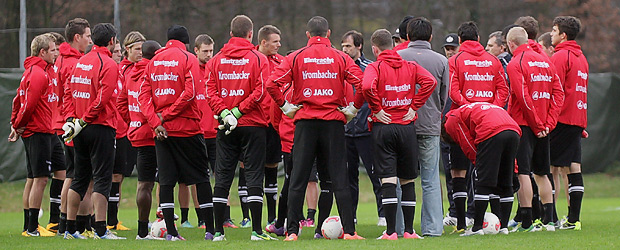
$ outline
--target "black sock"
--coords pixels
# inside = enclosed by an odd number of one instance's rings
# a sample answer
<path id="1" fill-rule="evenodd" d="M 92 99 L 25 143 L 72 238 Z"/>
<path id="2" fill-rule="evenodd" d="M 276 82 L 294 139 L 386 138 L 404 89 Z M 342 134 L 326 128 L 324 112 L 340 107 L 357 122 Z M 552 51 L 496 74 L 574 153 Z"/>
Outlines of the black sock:
<path id="1" fill-rule="evenodd" d="M 521 216 L 522 215 L 521 210 L 522 210 L 520 206 L 520 205 L 519 203 L 516 211 L 515 216 L 513 219 L 515 222 L 520 222 L 522 221 Z"/>
<path id="2" fill-rule="evenodd" d="M 225 213 L 224 219 L 227 220 L 231 219 L 230 214 L 230 207 L 231 206 L 227 205 L 226 206 L 224 214 Z"/>
<path id="3" fill-rule="evenodd" d="M 95 232 L 99 237 L 104 236 L 107 230 L 106 225 L 106 221 L 96 221 L 94 224 L 94 230 Z"/>
<path id="4" fill-rule="evenodd" d="M 227 219 L 223 216 L 226 212 L 227 204 L 228 198 L 228 190 L 223 188 L 215 187 L 213 191 L 213 207 L 215 227 L 215 232 L 220 232 L 218 233 L 224 234 L 224 230 L 223 225 L 225 220 Z"/>
<path id="5" fill-rule="evenodd" d="M 289 181 L 288 177 L 286 177 L 281 191 L 280 194 L 278 206 L 278 216 L 275 225 L 276 228 L 280 228 L 286 225 L 284 223 L 287 216 L 288 208 L 287 210 L 288 196 Z"/>
<path id="6" fill-rule="evenodd" d="M 530 207 L 522 207 L 521 209 L 522 227 L 526 229 L 530 227 L 532 224 L 532 208 Z"/>
<path id="7" fill-rule="evenodd" d="M 167 231 L 168 234 L 174 236 L 178 236 L 178 232 L 174 223 L 174 186 L 168 185 L 160 185 L 160 195 L 159 193 L 160 201 L 160 206 L 162 209 L 163 214 L 166 225 Z"/>
<path id="8" fill-rule="evenodd" d="M 499 218 L 500 218 L 501 214 L 500 197 L 499 195 L 494 194 L 490 194 L 489 197 L 489 205 L 491 208 L 491 212 Z"/>
<path id="9" fill-rule="evenodd" d="M 28 225 L 30 215 L 29 214 L 29 209 L 23 209 L 24 214 L 24 218 L 23 231 L 27 231 L 28 229 L 28 227 L 29 223 Z"/>
<path id="10" fill-rule="evenodd" d="M 88 214 L 88 219 L 86 221 L 85 226 L 86 230 L 88 230 L 92 231 L 93 229 L 92 224 L 93 226 L 96 222 L 95 219 L 95 215 L 93 214 L 89 215 Z"/>
<path id="11" fill-rule="evenodd" d="M 307 209 L 307 219 L 311 219 L 313 220 L 315 219 L 315 215 L 317 210 L 315 209 L 309 209 L 311 208 Z"/>
<path id="12" fill-rule="evenodd" d="M 467 196 L 467 191 L 466 182 L 465 178 L 459 177 L 453 177 L 452 181 L 453 183 L 453 199 L 455 206 L 457 221 L 457 229 L 466 229 L 465 212 L 466 212 L 465 207 Z"/>
<path id="13" fill-rule="evenodd" d="M 261 220 L 262 216 L 263 196 L 263 189 L 260 187 L 248 187 L 248 194 L 247 203 L 251 213 L 252 225 L 252 230 L 258 234 L 262 234 Z"/>
<path id="14" fill-rule="evenodd" d="M 501 228 L 507 228 L 508 223 L 510 216 L 514 200 L 514 196 L 510 196 L 506 197 L 502 197 L 500 200 L 501 212 L 500 211 L 501 216 L 498 218 L 500 218 Z"/>
<path id="15" fill-rule="evenodd" d="M 116 226 L 118 223 L 118 206 L 120 198 L 120 182 L 112 182 L 110 193 L 108 200 L 108 209 L 107 214 L 108 218 L 107 225 L 110 226 Z"/>
<path id="16" fill-rule="evenodd" d="M 475 194 L 475 206 L 474 223 L 472 229 L 472 231 L 477 231 L 483 228 L 484 216 L 488 206 L 489 200 L 489 195 L 477 194 Z"/>
<path id="17" fill-rule="evenodd" d="M 77 215 L 76 220 L 76 231 L 82 233 L 86 230 L 86 226 L 85 226 L 88 220 L 90 220 L 90 216 L 88 215 Z"/>
<path id="18" fill-rule="evenodd" d="M 322 181 L 321 180 L 320 185 L 321 192 L 318 201 L 318 223 L 316 223 L 315 233 L 321 233 L 322 222 L 330 216 L 331 210 L 333 203 L 334 197 L 332 189 L 332 182 Z M 302 219 L 304 218 L 299 218 Z"/>
<path id="19" fill-rule="evenodd" d="M 199 203 L 200 208 L 197 212 L 200 218 L 204 218 L 205 226 L 205 231 L 213 234 L 215 233 L 214 226 L 213 201 L 213 196 L 210 184 L 209 182 L 200 183 L 196 184 L 197 196 Z"/>
<path id="20" fill-rule="evenodd" d="M 199 208 L 195 208 L 195 211 L 197 216 L 197 220 L 198 226 L 202 223 L 204 222 L 204 215 L 200 212 L 200 208 L 198 207 Z"/>
<path id="21" fill-rule="evenodd" d="M 243 219 L 248 218 L 249 220 L 250 216 L 249 213 L 249 209 L 247 205 L 248 187 L 246 186 L 245 173 L 244 169 L 240 167 L 239 172 L 238 193 L 239 195 L 240 203 L 242 211 Z"/>
<path id="22" fill-rule="evenodd" d="M 568 189 L 570 202 L 568 222 L 574 223 L 580 220 L 580 213 L 584 191 L 584 187 L 583 178 L 581 173 L 574 173 L 572 174 L 568 174 L 569 185 Z"/>
<path id="23" fill-rule="evenodd" d="M 188 220 L 188 218 L 189 208 L 180 208 L 181 210 L 181 223 L 183 223 Z"/>
<path id="24" fill-rule="evenodd" d="M 414 232 L 413 225 L 415 215 L 416 197 L 415 190 L 415 186 L 414 182 L 411 182 L 401 186 L 402 191 L 401 204 L 405 227 L 404 231 L 411 234 Z"/>
<path id="25" fill-rule="evenodd" d="M 382 199 L 382 203 L 386 216 L 386 222 L 387 226 L 386 233 L 387 235 L 391 235 L 395 232 L 396 216 L 396 212 L 398 204 L 397 205 L 398 201 L 396 193 L 396 184 L 390 183 L 385 183 L 381 185 Z"/>
<path id="26" fill-rule="evenodd" d="M 148 225 L 149 221 L 138 221 L 138 235 L 142 238 L 146 237 L 148 234 Z"/>
<path id="27" fill-rule="evenodd" d="M 548 204 L 543 204 L 543 209 L 544 215 L 542 221 L 545 225 L 549 223 L 550 222 L 552 222 L 553 218 L 554 204 L 552 203 L 546 203 Z"/>
<path id="28" fill-rule="evenodd" d="M 556 198 L 555 200 L 556 194 L 556 185 L 554 182 L 553 174 L 550 173 L 546 175 L 550 181 L 552 188 L 553 209 L 552 214 L 552 222 L 556 223 L 557 221 L 558 223 L 558 219 L 556 207 Z"/>
<path id="29" fill-rule="evenodd" d="M 67 214 L 65 213 L 61 213 L 60 218 L 59 227 L 58 232 L 60 233 L 64 233 L 66 231 L 67 227 L 66 228 L 67 220 Z"/>
<path id="30" fill-rule="evenodd" d="M 268 214 L 267 218 L 268 224 L 274 221 L 276 217 L 277 194 L 278 190 L 277 178 L 277 174 L 278 168 L 271 168 L 265 167 L 264 178 L 265 178 L 264 183 L 265 185 L 264 190 L 267 206 L 267 210 Z"/>
<path id="31" fill-rule="evenodd" d="M 70 233 L 70 234 L 74 234 L 77 231 L 76 226 L 76 220 L 67 220 L 66 227 L 66 231 Z"/>
<path id="32" fill-rule="evenodd" d="M 50 212 L 49 223 L 59 223 L 60 221 L 60 216 L 61 196 L 62 188 L 64 181 L 62 180 L 52 178 L 49 191 L 50 195 Z"/>
<path id="33" fill-rule="evenodd" d="M 37 230 L 39 223 L 38 225 L 38 220 L 39 210 L 41 209 L 35 208 L 30 208 L 29 211 L 28 230 L 29 232 L 33 232 L 36 230 Z"/>

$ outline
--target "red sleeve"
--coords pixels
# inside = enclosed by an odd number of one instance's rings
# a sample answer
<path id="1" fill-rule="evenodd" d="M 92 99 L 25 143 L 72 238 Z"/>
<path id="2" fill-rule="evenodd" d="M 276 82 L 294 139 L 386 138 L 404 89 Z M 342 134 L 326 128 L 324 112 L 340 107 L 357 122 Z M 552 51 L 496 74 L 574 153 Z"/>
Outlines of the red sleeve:
<path id="1" fill-rule="evenodd" d="M 345 81 L 349 82 L 356 90 L 363 90 L 362 84 L 363 74 L 361 70 L 350 57 L 346 56 L 345 63 Z M 364 102 L 363 91 L 356 91 L 354 97 L 354 104 L 355 108 L 360 109 Z"/>
<path id="2" fill-rule="evenodd" d="M 279 124 L 281 123 L 283 113 L 279 108 L 275 102 L 271 102 L 271 124 L 278 134 L 280 134 L 279 128 Z"/>
<path id="3" fill-rule="evenodd" d="M 196 59 L 191 57 L 190 55 L 185 66 L 184 85 L 184 90 L 176 100 L 175 102 L 162 112 L 162 117 L 164 121 L 168 121 L 173 119 L 179 115 L 190 103 L 194 99 L 196 90 L 195 84 L 199 82 L 197 78 L 200 74 L 199 73 L 199 66 Z"/>
<path id="4" fill-rule="evenodd" d="M 215 115 L 219 115 L 226 107 L 222 100 L 218 94 L 218 91 L 216 79 L 212 72 L 214 72 L 213 67 L 212 69 L 215 60 L 209 60 L 205 68 L 206 98 L 210 107 Z"/>
<path id="5" fill-rule="evenodd" d="M 32 114 L 33 114 L 37 104 L 46 91 L 49 87 L 49 83 L 47 77 L 42 74 L 37 74 L 33 72 L 30 76 L 29 83 L 24 93 L 25 97 L 25 101 L 20 107 L 14 122 L 13 127 L 16 128 L 21 128 L 26 126 L 26 125 L 31 119 Z"/>
<path id="6" fill-rule="evenodd" d="M 434 77 L 431 73 L 419 65 L 414 64 L 416 68 L 415 83 L 421 86 L 417 91 L 417 92 L 413 99 L 411 104 L 411 108 L 416 111 L 423 106 L 434 90 L 437 85 L 436 79 Z"/>
<path id="7" fill-rule="evenodd" d="M 567 62 L 567 60 L 566 56 L 570 53 L 567 49 L 566 51 L 561 51 L 556 53 L 551 57 L 551 61 L 555 67 L 558 77 L 559 75 L 559 80 L 562 85 L 563 90 L 564 88 L 566 78 L 566 74 L 568 70 L 566 60 Z"/>
<path id="8" fill-rule="evenodd" d="M 291 83 L 293 81 L 292 76 L 292 67 L 291 69 L 292 62 L 288 61 L 292 59 L 291 54 L 285 58 L 279 66 L 277 66 L 270 76 L 269 80 L 267 81 L 266 88 L 275 103 L 280 107 L 285 104 L 285 100 L 281 91 L 280 92 L 280 87 L 287 83 Z"/>
<path id="9" fill-rule="evenodd" d="M 141 111 L 146 118 L 151 128 L 155 128 L 161 125 L 161 121 L 155 112 L 153 103 L 152 94 L 152 90 L 151 79 L 148 77 L 143 77 L 142 80 L 138 97 L 138 103 Z M 145 74 L 150 71 L 150 63 L 145 70 Z"/>
<path id="10" fill-rule="evenodd" d="M 450 82 L 449 86 L 450 86 L 449 96 L 453 103 L 453 105 L 457 105 L 454 107 L 459 107 L 470 103 L 462 94 L 461 86 L 460 85 L 459 76 L 460 72 L 457 72 L 456 65 L 455 66 L 456 62 L 455 60 L 450 60 L 449 62 Z"/>
<path id="11" fill-rule="evenodd" d="M 11 121 L 10 119 L 11 124 L 15 124 L 15 119 L 17 118 L 17 114 L 19 111 L 21 107 L 21 102 L 19 96 L 20 96 L 19 94 L 21 90 L 19 87 L 16 91 L 16 95 L 14 99 L 13 100 L 12 104 Z"/>
<path id="12" fill-rule="evenodd" d="M 69 85 L 71 73 L 72 72 L 67 69 L 66 71 L 61 71 L 61 74 L 65 72 L 64 82 L 60 83 L 61 85 L 62 83 L 63 93 L 63 99 L 62 110 L 61 110 L 65 120 L 70 117 L 76 117 L 75 112 L 75 106 L 73 101 L 73 97 L 71 91 L 70 85 Z"/>
<path id="13" fill-rule="evenodd" d="M 524 76 L 519 64 L 513 64 L 513 66 L 507 68 L 508 76 L 511 81 L 511 88 L 515 95 L 515 100 L 522 108 L 523 115 L 532 131 L 536 134 L 546 129 L 542 121 L 538 116 L 531 97 L 530 92 L 525 82 Z"/>
<path id="14" fill-rule="evenodd" d="M 503 108 L 506 103 L 507 103 L 509 95 L 509 90 L 506 79 L 505 78 L 505 74 L 503 68 L 500 63 L 499 60 L 495 60 L 495 63 L 497 72 L 494 78 L 496 89 L 495 98 L 493 104 Z"/>
<path id="15" fill-rule="evenodd" d="M 129 112 L 128 93 L 128 89 L 126 84 L 124 82 L 123 86 L 124 86 L 119 95 L 117 99 L 117 106 L 116 106 L 118 111 L 125 122 L 128 123 L 130 122 Z"/>
<path id="16" fill-rule="evenodd" d="M 552 79 L 553 88 L 552 89 L 552 98 L 550 102 L 550 106 L 545 126 L 552 130 L 556 127 L 558 118 L 561 112 L 562 107 L 564 103 L 565 94 L 560 81 L 558 74 L 556 74 L 555 70 L 552 70 L 554 75 Z"/>
<path id="17" fill-rule="evenodd" d="M 474 138 L 472 137 L 468 128 L 458 116 L 453 115 L 449 115 L 445 124 L 446 131 L 450 136 L 453 140 L 457 142 L 467 157 L 469 159 L 475 164 L 476 155 L 477 151 L 474 142 Z"/>
<path id="18" fill-rule="evenodd" d="M 266 77 L 268 77 L 270 72 L 269 71 L 269 66 L 268 62 L 266 58 L 263 58 L 266 60 L 260 60 L 261 64 L 259 66 L 259 74 L 254 85 L 254 88 L 250 94 L 240 103 L 238 108 L 242 113 L 246 113 L 250 112 L 259 108 L 265 94 L 265 89 L 264 89 Z"/>
<path id="19" fill-rule="evenodd" d="M 81 118 L 87 123 L 89 123 L 96 119 L 100 112 L 104 109 L 106 104 L 111 101 L 114 91 L 117 87 L 118 79 L 119 72 L 117 67 L 109 67 L 105 65 L 100 73 L 99 81 L 101 85 L 97 90 L 94 101 L 92 102 L 87 109 L 87 113 Z"/>
<path id="20" fill-rule="evenodd" d="M 378 95 L 378 91 L 377 87 L 378 83 L 378 76 L 377 71 L 374 65 L 368 65 L 364 72 L 363 87 L 362 86 L 364 96 L 367 101 L 372 112 L 374 114 L 380 111 L 382 108 L 380 99 Z"/>

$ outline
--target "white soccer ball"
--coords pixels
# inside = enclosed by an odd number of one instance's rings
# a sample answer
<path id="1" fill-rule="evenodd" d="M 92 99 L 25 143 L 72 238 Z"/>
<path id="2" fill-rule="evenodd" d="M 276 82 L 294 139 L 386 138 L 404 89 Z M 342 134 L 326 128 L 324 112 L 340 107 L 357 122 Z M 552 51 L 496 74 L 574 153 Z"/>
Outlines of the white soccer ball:
<path id="1" fill-rule="evenodd" d="M 486 212 L 484 218 L 483 227 L 483 231 L 485 235 L 488 234 L 492 234 L 490 235 L 496 234 L 499 232 L 501 225 L 499 218 L 494 214 L 492 213 Z"/>
<path id="2" fill-rule="evenodd" d="M 156 221 L 152 223 L 151 228 L 151 233 L 150 231 L 151 236 L 159 238 L 165 238 L 167 235 L 167 230 L 165 221 L 162 219 L 157 219 Z"/>
<path id="3" fill-rule="evenodd" d="M 322 224 L 321 230 L 322 234 L 325 239 L 337 239 L 342 237 L 344 233 L 342 225 L 339 216 L 332 216 L 327 218 L 326 218 Z"/>

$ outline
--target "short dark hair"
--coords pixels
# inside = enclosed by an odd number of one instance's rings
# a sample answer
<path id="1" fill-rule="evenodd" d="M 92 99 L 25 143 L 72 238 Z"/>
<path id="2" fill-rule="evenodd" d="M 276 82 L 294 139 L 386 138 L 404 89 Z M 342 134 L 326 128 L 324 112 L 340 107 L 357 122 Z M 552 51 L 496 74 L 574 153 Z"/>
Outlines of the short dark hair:
<path id="1" fill-rule="evenodd" d="M 142 54 L 143 58 L 149 59 L 149 60 L 153 58 L 155 56 L 155 52 L 159 49 L 162 47 L 161 46 L 157 41 L 151 40 L 146 40 L 142 45 Z"/>
<path id="2" fill-rule="evenodd" d="M 400 38 L 407 40 L 407 36 L 408 26 L 409 22 L 415 17 L 413 16 L 405 16 L 399 25 L 398 30 L 398 31 Z"/>
<path id="3" fill-rule="evenodd" d="M 422 17 L 412 18 L 409 22 L 406 29 L 406 33 L 408 37 L 408 40 L 413 41 L 419 40 L 428 41 L 431 39 L 432 31 L 432 26 L 430 22 L 426 18 Z M 399 28 L 399 33 L 402 32 Z"/>
<path id="4" fill-rule="evenodd" d="M 89 23 L 86 19 L 80 18 L 74 18 L 68 22 L 65 28 L 65 36 L 67 40 L 69 43 L 73 42 L 73 41 L 75 34 L 83 35 L 85 33 L 85 29 L 90 27 Z"/>
<path id="5" fill-rule="evenodd" d="M 571 16 L 559 16 L 555 18 L 554 17 L 553 24 L 554 26 L 558 26 L 559 33 L 565 33 L 567 37 L 567 40 L 575 40 L 580 31 L 581 27 L 581 23 L 579 19 L 575 17 Z"/>
<path id="6" fill-rule="evenodd" d="M 198 35 L 195 39 L 195 48 L 201 48 L 199 47 L 203 44 L 208 45 L 214 44 L 214 42 L 212 38 L 209 35 L 205 34 L 200 34 L 202 35 Z"/>
<path id="7" fill-rule="evenodd" d="M 474 21 L 469 21 L 462 23 L 459 27 L 457 33 L 460 39 L 460 43 L 470 40 L 474 41 L 478 41 L 479 36 L 478 33 L 478 28 Z"/>
<path id="8" fill-rule="evenodd" d="M 271 34 L 274 34 L 281 35 L 281 31 L 276 27 L 272 25 L 266 25 L 262 27 L 261 27 L 258 32 L 258 43 L 260 44 L 261 41 L 264 40 L 268 41 Z"/>
<path id="9" fill-rule="evenodd" d="M 359 32 L 355 30 L 351 30 L 347 32 L 342 36 L 342 43 L 347 37 L 351 36 L 352 40 L 353 40 L 353 44 L 355 47 L 359 47 L 363 48 L 364 41 L 362 33 Z"/>
<path id="10" fill-rule="evenodd" d="M 324 37 L 327 36 L 327 33 L 329 29 L 329 24 L 327 20 L 324 17 L 320 16 L 314 16 L 308 21 L 307 26 L 307 30 L 310 34 L 311 37 L 318 36 Z"/>
<path id="11" fill-rule="evenodd" d="M 390 32 L 388 30 L 384 29 L 378 29 L 372 34 L 371 39 L 371 43 L 372 45 L 378 47 L 381 51 L 391 49 L 393 48 L 392 36 Z"/>
<path id="12" fill-rule="evenodd" d="M 110 23 L 100 23 L 96 25 L 95 25 L 92 32 L 92 40 L 94 45 L 101 46 L 107 46 L 111 39 L 117 35 L 116 30 L 114 26 Z"/>
<path id="13" fill-rule="evenodd" d="M 515 22 L 515 24 L 520 26 L 523 27 L 526 31 L 528 35 L 528 39 L 536 39 L 537 36 L 539 31 L 539 24 L 537 20 L 531 16 L 523 16 L 518 18 Z"/>
<path id="14" fill-rule="evenodd" d="M 233 37 L 240 37 L 242 38 L 247 36 L 247 34 L 253 30 L 253 23 L 251 19 L 247 16 L 245 15 L 236 15 L 231 21 L 231 25 L 230 27 Z"/>
<path id="15" fill-rule="evenodd" d="M 54 41 L 56 45 L 59 45 L 65 42 L 65 38 L 60 34 L 56 32 L 50 32 L 48 33 L 54 37 Z"/>
<path id="16" fill-rule="evenodd" d="M 545 32 L 547 33 L 544 33 L 540 36 L 538 38 L 538 42 L 542 42 L 543 46 L 547 48 L 551 46 L 552 46 L 552 42 L 550 32 Z"/>
<path id="17" fill-rule="evenodd" d="M 504 44 L 504 40 L 503 36 L 502 31 L 494 31 L 496 32 L 492 32 L 489 36 L 489 40 L 494 37 L 495 37 L 495 44 L 499 46 L 505 45 Z"/>

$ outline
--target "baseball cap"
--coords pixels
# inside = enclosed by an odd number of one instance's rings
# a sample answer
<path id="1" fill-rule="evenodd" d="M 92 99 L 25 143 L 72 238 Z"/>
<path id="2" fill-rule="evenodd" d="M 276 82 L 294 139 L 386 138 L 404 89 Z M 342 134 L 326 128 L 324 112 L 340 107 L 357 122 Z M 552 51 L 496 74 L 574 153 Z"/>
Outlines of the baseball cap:
<path id="1" fill-rule="evenodd" d="M 415 17 L 413 16 L 405 16 L 401 22 L 398 28 L 399 34 L 402 39 L 407 39 L 407 26 L 409 21 Z"/>
<path id="2" fill-rule="evenodd" d="M 186 28 L 186 27 L 179 25 L 173 25 L 168 29 L 167 34 L 167 39 L 170 40 L 177 40 L 182 42 L 185 44 L 189 44 L 189 34 Z"/>
<path id="3" fill-rule="evenodd" d="M 398 27 L 392 35 L 393 40 L 395 38 L 400 38 L 399 32 L 399 28 Z"/>
<path id="4" fill-rule="evenodd" d="M 441 47 L 450 46 L 459 46 L 458 38 L 457 34 L 453 33 L 450 33 L 445 37 L 443 46 Z"/>

